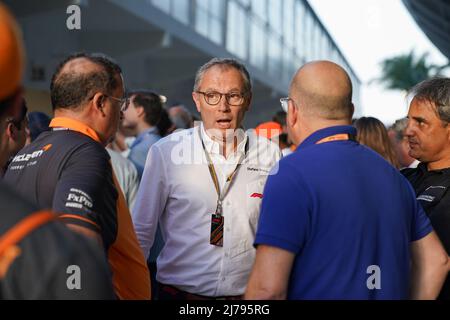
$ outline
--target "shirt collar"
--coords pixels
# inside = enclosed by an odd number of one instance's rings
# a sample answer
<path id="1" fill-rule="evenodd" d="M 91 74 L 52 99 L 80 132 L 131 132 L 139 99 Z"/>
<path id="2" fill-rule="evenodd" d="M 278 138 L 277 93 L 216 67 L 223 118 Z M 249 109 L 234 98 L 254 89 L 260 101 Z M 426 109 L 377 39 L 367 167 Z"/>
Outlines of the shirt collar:
<path id="1" fill-rule="evenodd" d="M 91 128 L 82 122 L 79 121 L 71 118 L 63 117 L 56 117 L 51 120 L 49 127 L 54 128 L 64 128 L 81 133 L 87 136 L 100 143 L 101 143 L 100 139 L 96 131 Z"/>
<path id="2" fill-rule="evenodd" d="M 159 135 L 159 131 L 158 131 L 157 127 L 152 127 L 145 130 L 136 136 L 136 138 L 134 144 L 141 141 L 147 135 L 153 134 L 155 135 Z"/>
<path id="3" fill-rule="evenodd" d="M 301 150 L 302 149 L 315 144 L 321 140 L 334 135 L 341 134 L 348 134 L 354 137 L 356 137 L 356 132 L 357 134 L 356 128 L 355 128 L 351 126 L 332 126 L 334 127 L 330 127 L 318 130 L 313 133 L 307 138 L 298 146 L 297 150 Z"/>
<path id="4" fill-rule="evenodd" d="M 420 161 L 416 159 L 414 159 L 414 161 L 406 168 L 411 168 L 413 169 L 418 167 L 420 163 Z"/>
<path id="5" fill-rule="evenodd" d="M 206 150 L 208 153 L 215 154 L 220 154 L 220 146 L 218 142 L 213 140 L 206 132 L 202 121 L 200 125 L 201 134 L 200 139 L 202 139 L 205 145 Z M 245 153 L 245 146 L 247 142 L 248 137 L 244 130 L 238 130 L 236 135 L 238 139 L 239 143 L 237 147 L 237 153 L 240 154 Z"/>
<path id="6" fill-rule="evenodd" d="M 426 163 L 420 162 L 417 168 L 424 174 L 431 173 L 448 175 L 450 176 L 450 168 L 439 169 L 435 170 L 428 170 L 428 164 Z"/>

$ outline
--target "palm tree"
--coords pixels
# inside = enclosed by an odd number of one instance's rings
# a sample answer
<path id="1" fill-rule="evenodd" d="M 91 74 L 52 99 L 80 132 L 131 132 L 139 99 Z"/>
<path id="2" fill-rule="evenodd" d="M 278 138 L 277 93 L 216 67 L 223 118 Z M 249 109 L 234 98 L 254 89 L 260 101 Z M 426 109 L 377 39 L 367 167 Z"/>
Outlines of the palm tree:
<path id="1" fill-rule="evenodd" d="M 428 53 L 425 53 L 418 57 L 417 58 L 413 49 L 410 53 L 386 59 L 381 62 L 382 70 L 382 75 L 379 79 L 375 79 L 375 81 L 383 84 L 387 89 L 408 91 L 411 88 L 418 83 L 434 76 L 440 76 L 443 70 L 450 66 L 450 62 L 441 66 L 433 64 L 427 62 Z"/>

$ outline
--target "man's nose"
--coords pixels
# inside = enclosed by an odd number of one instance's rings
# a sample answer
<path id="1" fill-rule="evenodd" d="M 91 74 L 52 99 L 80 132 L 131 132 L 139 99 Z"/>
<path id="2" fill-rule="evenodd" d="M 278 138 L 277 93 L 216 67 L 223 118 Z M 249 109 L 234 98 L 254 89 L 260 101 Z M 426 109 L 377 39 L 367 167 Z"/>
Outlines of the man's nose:
<path id="1" fill-rule="evenodd" d="M 409 137 L 413 135 L 414 133 L 411 121 L 408 121 L 408 123 L 404 131 L 404 136 Z"/>
<path id="2" fill-rule="evenodd" d="M 230 105 L 228 103 L 225 95 L 223 95 L 220 101 L 218 106 L 218 110 L 222 112 L 226 112 L 230 110 Z"/>

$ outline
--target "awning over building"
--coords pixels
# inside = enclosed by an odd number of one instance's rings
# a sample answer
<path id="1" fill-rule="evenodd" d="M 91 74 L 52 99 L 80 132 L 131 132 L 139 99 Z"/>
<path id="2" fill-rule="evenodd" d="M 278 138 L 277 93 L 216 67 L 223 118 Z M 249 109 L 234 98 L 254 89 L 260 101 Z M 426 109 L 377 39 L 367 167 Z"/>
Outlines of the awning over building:
<path id="1" fill-rule="evenodd" d="M 414 18 L 420 27 L 439 50 L 450 60 L 450 0 L 403 0 L 403 2 Z"/>

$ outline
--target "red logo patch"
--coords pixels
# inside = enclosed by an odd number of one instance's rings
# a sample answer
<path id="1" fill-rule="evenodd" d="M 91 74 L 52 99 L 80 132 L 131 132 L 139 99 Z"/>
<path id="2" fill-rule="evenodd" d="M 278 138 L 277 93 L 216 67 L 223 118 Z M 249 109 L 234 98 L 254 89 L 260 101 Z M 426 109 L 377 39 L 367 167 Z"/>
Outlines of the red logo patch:
<path id="1" fill-rule="evenodd" d="M 253 198 L 258 198 L 262 199 L 263 198 L 263 194 L 258 193 L 254 193 L 250 196 Z"/>

